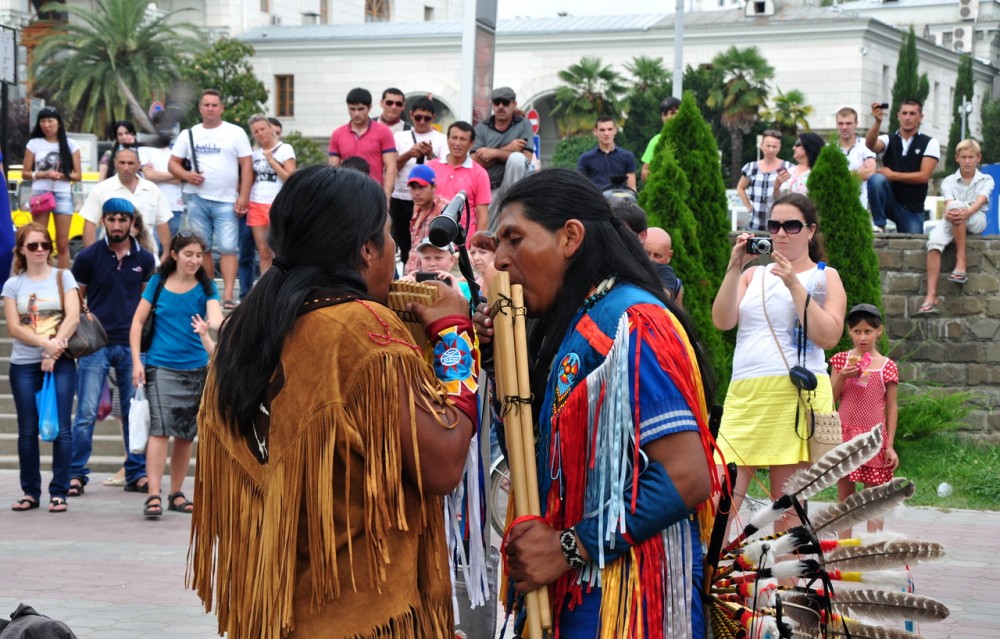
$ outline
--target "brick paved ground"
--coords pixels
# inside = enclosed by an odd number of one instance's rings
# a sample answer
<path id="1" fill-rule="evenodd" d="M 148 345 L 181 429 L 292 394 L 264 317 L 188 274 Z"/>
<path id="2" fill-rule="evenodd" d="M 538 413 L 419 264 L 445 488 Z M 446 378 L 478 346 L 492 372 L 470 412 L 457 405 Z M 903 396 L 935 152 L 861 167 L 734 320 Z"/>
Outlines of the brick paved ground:
<path id="1" fill-rule="evenodd" d="M 0 614 L 5 618 L 23 601 L 43 613 L 66 622 L 81 639 L 208 639 L 216 636 L 214 617 L 204 614 L 194 593 L 183 588 L 189 517 L 169 511 L 158 521 L 146 521 L 140 514 L 145 496 L 99 485 L 106 475 L 96 475 L 83 497 L 71 499 L 69 513 L 58 515 L 40 509 L 18 514 L 8 508 L 20 495 L 17 471 L 0 470 Z M 973 639 L 999 636 L 1000 608 L 996 603 L 1000 580 L 1000 512 L 947 511 L 914 507 L 886 527 L 906 535 L 940 541 L 948 547 L 947 560 L 914 568 L 917 592 L 942 599 L 953 611 L 944 624 L 925 624 L 919 629 L 926 639 Z M 185 487 L 190 496 L 190 478 Z"/>

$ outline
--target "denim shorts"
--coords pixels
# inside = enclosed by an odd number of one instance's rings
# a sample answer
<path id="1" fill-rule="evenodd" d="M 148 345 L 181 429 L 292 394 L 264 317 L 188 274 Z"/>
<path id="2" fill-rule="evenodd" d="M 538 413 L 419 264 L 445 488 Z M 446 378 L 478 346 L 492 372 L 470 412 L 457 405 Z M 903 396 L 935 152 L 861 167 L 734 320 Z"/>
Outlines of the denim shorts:
<path id="1" fill-rule="evenodd" d="M 234 210 L 234 203 L 204 199 L 197 195 L 191 194 L 187 203 L 189 220 L 194 230 L 205 239 L 209 251 L 213 250 L 213 243 L 221 255 L 236 255 L 238 251 L 238 220 Z"/>

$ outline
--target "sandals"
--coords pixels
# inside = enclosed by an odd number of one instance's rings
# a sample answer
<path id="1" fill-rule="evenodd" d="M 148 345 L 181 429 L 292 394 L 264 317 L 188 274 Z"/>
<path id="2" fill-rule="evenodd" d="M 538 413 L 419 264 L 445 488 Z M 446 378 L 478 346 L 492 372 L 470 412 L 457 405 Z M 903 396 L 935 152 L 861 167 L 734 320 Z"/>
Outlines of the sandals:
<path id="1" fill-rule="evenodd" d="M 967 283 L 968 279 L 967 274 L 963 271 L 953 271 L 947 279 L 951 282 L 959 284 L 963 284 Z"/>
<path id="2" fill-rule="evenodd" d="M 157 518 L 161 516 L 163 512 L 162 505 L 162 501 L 159 495 L 153 495 L 145 499 L 143 511 L 144 516 L 148 518 Z M 155 501 L 156 503 L 151 503 Z"/>
<path id="3" fill-rule="evenodd" d="M 192 514 L 194 504 L 185 497 L 184 493 L 179 491 L 168 496 L 168 510 L 188 514 Z M 175 503 L 178 498 L 184 500 L 180 503 Z"/>
<path id="4" fill-rule="evenodd" d="M 925 301 L 918 309 L 915 313 L 919 315 L 928 314 L 934 314 L 938 313 L 938 306 L 940 303 L 940 301 L 934 302 Z"/>
<path id="5" fill-rule="evenodd" d="M 49 502 L 48 513 L 64 513 L 68 511 L 68 505 L 65 499 L 58 497 L 52 497 Z"/>
<path id="6" fill-rule="evenodd" d="M 106 479 L 102 482 L 104 486 L 113 487 L 124 487 L 126 484 L 124 477 L 113 476 Z"/>
<path id="7" fill-rule="evenodd" d="M 39 502 L 26 496 L 20 499 L 10 507 L 14 512 L 24 512 L 33 509 L 39 508 Z"/>
<path id="8" fill-rule="evenodd" d="M 223 303 L 223 310 L 230 311 L 234 310 L 239 306 L 239 302 L 232 300 L 225 300 Z"/>
<path id="9" fill-rule="evenodd" d="M 85 486 L 80 477 L 74 477 L 70 480 L 70 484 L 67 493 L 67 497 L 75 497 L 83 495 L 85 492 Z"/>

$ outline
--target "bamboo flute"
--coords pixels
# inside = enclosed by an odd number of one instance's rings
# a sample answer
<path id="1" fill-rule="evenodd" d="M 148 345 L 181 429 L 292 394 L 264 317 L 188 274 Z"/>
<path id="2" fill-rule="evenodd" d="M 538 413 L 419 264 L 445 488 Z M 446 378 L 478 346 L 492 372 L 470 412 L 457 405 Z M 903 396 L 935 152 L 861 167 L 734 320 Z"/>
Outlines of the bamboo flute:
<path id="1" fill-rule="evenodd" d="M 518 404 L 524 456 L 529 463 L 525 465 L 529 513 L 537 515 L 541 513 L 539 488 L 538 483 L 533 419 L 530 401 L 531 397 L 530 370 L 528 360 L 526 330 L 526 309 L 524 303 L 522 286 L 514 285 L 510 287 L 513 307 L 513 329 L 517 379 L 517 394 L 520 400 Z M 537 590 L 540 609 L 541 627 L 549 631 L 552 627 L 551 612 L 548 589 L 544 587 Z"/>
<path id="2" fill-rule="evenodd" d="M 500 271 L 489 288 L 490 305 L 498 310 L 493 318 L 495 340 L 494 351 L 497 390 L 505 429 L 509 467 L 511 475 L 511 486 L 514 498 L 515 515 L 519 517 L 531 514 L 528 493 L 527 464 L 535 465 L 534 457 L 526 459 L 522 432 L 520 426 L 521 403 L 517 402 L 508 402 L 507 399 L 516 393 L 518 388 L 513 323 L 513 309 L 511 303 L 509 276 L 508 272 Z M 527 613 L 527 638 L 532 639 L 542 639 L 539 593 L 543 588 L 526 594 L 525 598 Z"/>

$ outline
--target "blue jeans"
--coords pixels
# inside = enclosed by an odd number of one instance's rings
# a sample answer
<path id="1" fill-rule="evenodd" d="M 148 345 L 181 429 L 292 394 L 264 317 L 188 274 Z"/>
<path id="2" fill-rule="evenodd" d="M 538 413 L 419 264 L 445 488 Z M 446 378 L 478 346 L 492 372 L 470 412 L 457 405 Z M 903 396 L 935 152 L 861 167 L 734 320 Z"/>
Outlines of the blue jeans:
<path id="1" fill-rule="evenodd" d="M 134 482 L 146 475 L 144 455 L 138 455 L 128 452 L 129 434 L 128 413 L 129 403 L 133 395 L 131 354 L 128 346 L 111 344 L 91 355 L 78 359 L 77 412 L 72 428 L 72 452 L 71 477 L 79 478 L 84 485 L 88 483 L 90 470 L 87 466 L 91 455 L 93 434 L 101 391 L 110 368 L 114 367 L 119 392 L 126 457 L 124 463 L 127 482 Z"/>
<path id="2" fill-rule="evenodd" d="M 238 219 L 234 210 L 234 203 L 217 201 L 205 199 L 197 195 L 191 194 L 188 201 L 188 213 L 193 230 L 204 238 L 209 251 L 213 251 L 213 243 L 217 244 L 218 254 L 223 255 L 238 255 Z"/>
<path id="3" fill-rule="evenodd" d="M 181 223 L 183 214 L 183 210 L 175 210 L 171 212 L 173 214 L 171 219 L 168 223 L 169 232 L 171 237 L 175 236 L 181 229 Z M 160 247 L 160 248 L 162 252 L 162 247 Z M 157 241 L 158 243 L 158 236 Z"/>
<path id="4" fill-rule="evenodd" d="M 887 219 L 893 221 L 897 227 L 897 231 L 902 233 L 923 234 L 924 211 L 911 211 L 897 202 L 888 179 L 880 173 L 875 173 L 867 180 L 868 200 L 874 225 L 884 229 Z"/>
<path id="5" fill-rule="evenodd" d="M 41 390 L 44 376 L 40 364 L 12 364 L 9 368 L 9 380 L 17 414 L 18 432 L 18 453 L 21 487 L 24 494 L 40 502 L 41 488 L 39 422 L 35 394 Z M 64 357 L 57 361 L 53 372 L 56 384 L 59 419 L 59 433 L 52 445 L 52 466 L 53 476 L 49 486 L 50 497 L 65 498 L 69 487 L 72 450 L 71 417 L 76 377 L 76 367 L 72 359 Z"/>
<path id="6" fill-rule="evenodd" d="M 239 244 L 238 277 L 240 289 L 240 300 L 244 299 L 252 288 L 255 280 L 256 270 L 255 256 L 256 252 L 256 245 L 251 228 L 247 223 L 247 215 L 239 216 Z"/>

